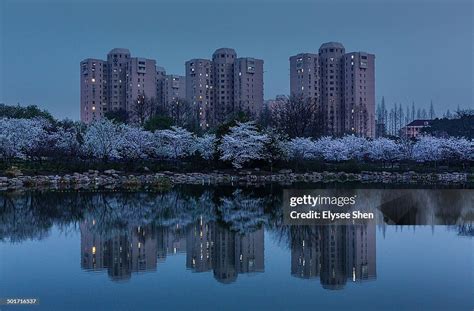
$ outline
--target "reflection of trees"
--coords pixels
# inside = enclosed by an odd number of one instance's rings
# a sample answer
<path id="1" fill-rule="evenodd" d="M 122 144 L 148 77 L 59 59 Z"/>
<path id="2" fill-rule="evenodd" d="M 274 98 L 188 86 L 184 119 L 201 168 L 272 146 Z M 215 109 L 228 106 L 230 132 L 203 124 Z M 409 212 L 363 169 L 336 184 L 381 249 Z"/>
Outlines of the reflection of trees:
<path id="1" fill-rule="evenodd" d="M 207 221 L 221 219 L 234 230 L 246 230 L 252 228 L 256 228 L 264 222 L 266 218 L 264 212 L 264 199 L 246 194 L 240 191 L 236 191 L 232 193 L 220 193 L 216 201 L 216 192 L 214 189 L 194 192 L 176 190 L 162 193 L 144 192 L 31 192 L 19 194 L 0 194 L 0 228 L 0 240 L 21 241 L 27 239 L 38 239 L 47 235 L 53 224 L 62 227 L 77 223 L 82 220 L 93 221 L 100 225 L 92 227 L 95 232 L 114 232 L 126 230 L 131 226 L 144 226 L 148 224 L 154 224 L 166 227 L 183 227 L 200 219 Z"/>
<path id="2" fill-rule="evenodd" d="M 85 270 L 105 270 L 113 280 L 126 280 L 135 272 L 153 271 L 170 255 L 186 252 L 186 267 L 193 272 L 210 272 L 220 283 L 233 283 L 241 273 L 255 273 L 264 271 L 264 226 L 281 245 L 287 247 L 291 253 L 291 274 L 297 278 L 319 279 L 323 287 L 329 289 L 342 289 L 347 282 L 369 280 L 376 277 L 375 246 L 375 229 L 372 225 L 322 226 L 287 226 L 282 224 L 281 189 L 250 189 L 190 187 L 177 187 L 170 191 L 161 193 L 145 192 L 32 192 L 19 194 L 7 193 L 0 195 L 0 241 L 20 242 L 29 239 L 40 239 L 46 236 L 53 225 L 63 230 L 75 227 L 81 229 L 81 267 Z M 384 212 L 391 211 L 392 219 L 401 219 L 400 223 L 410 220 L 416 222 L 430 220 L 437 224 L 446 222 L 460 235 L 473 237 L 472 216 L 472 192 L 416 190 L 383 198 L 385 194 L 378 189 L 365 191 L 366 200 L 387 199 Z M 416 211 L 399 218 L 394 213 L 402 211 L 407 207 Z M 403 202 L 396 200 L 400 197 L 405 198 Z"/>
<path id="3" fill-rule="evenodd" d="M 264 212 L 264 198 L 253 198 L 244 194 L 240 190 L 236 190 L 231 197 L 224 197 L 221 199 L 221 203 L 218 207 L 218 209 L 221 213 L 223 221 L 229 224 L 233 230 L 241 232 L 249 231 L 253 228 L 256 228 L 267 222 L 267 218 Z"/>
<path id="4" fill-rule="evenodd" d="M 55 224 L 61 228 L 65 228 L 70 224 L 75 222 L 82 217 L 83 209 L 86 209 L 88 205 L 87 198 L 76 194 L 66 195 L 62 193 L 55 193 L 31 192 L 33 193 L 14 194 L 16 193 L 0 195 L 0 234 L 0 240 L 9 240 L 13 242 L 19 242 L 29 239 L 40 239 L 48 235 L 50 228 Z"/>
<path id="5" fill-rule="evenodd" d="M 450 226 L 450 230 L 456 231 L 459 236 L 472 237 L 474 237 L 474 227 L 472 223 L 464 223 L 466 224 L 462 224 L 455 226 Z"/>

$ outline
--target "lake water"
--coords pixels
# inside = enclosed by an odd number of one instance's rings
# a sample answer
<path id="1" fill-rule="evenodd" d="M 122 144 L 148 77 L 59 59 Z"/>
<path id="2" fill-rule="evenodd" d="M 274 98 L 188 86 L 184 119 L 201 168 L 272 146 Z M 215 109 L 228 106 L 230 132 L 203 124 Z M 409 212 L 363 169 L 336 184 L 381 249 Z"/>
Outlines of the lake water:
<path id="1" fill-rule="evenodd" d="M 412 189 L 404 193 L 405 200 L 392 200 L 381 208 L 382 221 L 348 225 L 285 225 L 282 218 L 283 188 L 279 186 L 249 188 L 181 186 L 166 192 L 137 191 L 133 192 L 117 191 L 0 193 L 0 298 L 39 298 L 39 306 L 0 306 L 0 310 L 347 310 L 472 310 L 473 304 L 473 190 L 467 189 Z M 385 189 L 359 189 L 369 201 L 373 202 L 387 196 Z"/>

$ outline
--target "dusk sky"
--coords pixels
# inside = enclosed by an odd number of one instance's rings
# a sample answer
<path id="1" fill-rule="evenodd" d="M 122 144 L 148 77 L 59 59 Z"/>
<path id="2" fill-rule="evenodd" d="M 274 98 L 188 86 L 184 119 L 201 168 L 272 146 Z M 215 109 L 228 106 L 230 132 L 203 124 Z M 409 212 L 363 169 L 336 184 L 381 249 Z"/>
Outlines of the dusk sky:
<path id="1" fill-rule="evenodd" d="M 411 104 L 414 100 L 416 105 L 428 109 L 430 100 L 433 100 L 437 114 L 441 115 L 448 109 L 455 110 L 458 105 L 462 108 L 473 108 L 474 65 L 473 4 L 472 0 L 413 1 L 221 1 L 62 1 L 42 1 L 0 0 L 1 23 L 0 28 L 0 102 L 8 104 L 35 104 L 50 111 L 55 117 L 79 120 L 79 62 L 88 57 L 105 59 L 108 52 L 115 47 L 129 48 L 133 56 L 157 59 L 157 64 L 166 68 L 167 73 L 184 75 L 184 62 L 192 58 L 210 58 L 214 50 L 220 47 L 233 47 L 238 55 L 265 59 L 265 100 L 289 92 L 289 56 L 302 52 L 316 52 L 324 41 L 338 41 L 343 43 L 347 51 L 364 51 L 376 54 L 376 90 L 377 104 L 383 95 L 390 106 L 394 103 Z"/>

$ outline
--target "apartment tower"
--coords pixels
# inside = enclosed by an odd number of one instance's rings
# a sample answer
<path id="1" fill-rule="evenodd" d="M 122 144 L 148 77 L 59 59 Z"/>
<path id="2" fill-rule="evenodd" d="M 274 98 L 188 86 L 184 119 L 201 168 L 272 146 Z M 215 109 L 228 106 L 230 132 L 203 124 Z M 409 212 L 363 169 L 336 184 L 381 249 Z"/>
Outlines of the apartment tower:
<path id="1" fill-rule="evenodd" d="M 321 45 L 318 54 L 303 53 L 290 57 L 290 87 L 291 93 L 315 100 L 323 123 L 324 135 L 334 135 L 353 134 L 366 137 L 375 137 L 375 55 L 362 52 L 346 53 L 344 46 L 340 43 L 334 42 L 329 42 Z"/>
<path id="2" fill-rule="evenodd" d="M 199 107 L 200 119 L 201 128 L 206 128 L 214 126 L 224 122 L 232 115 L 239 112 L 247 113 L 250 117 L 256 119 L 260 114 L 263 104 L 263 60 L 248 57 L 244 58 L 238 58 L 234 49 L 228 48 L 220 48 L 215 51 L 212 56 L 212 60 L 202 59 L 193 59 L 186 62 L 186 99 Z"/>
<path id="3" fill-rule="evenodd" d="M 129 50 L 121 48 L 114 48 L 107 54 L 107 60 L 93 59 L 89 58 L 84 60 L 80 63 L 81 111 L 81 121 L 89 123 L 102 118 L 107 111 L 113 111 L 124 110 L 130 115 L 132 119 L 136 104 L 140 101 L 140 98 L 157 99 L 157 79 L 156 60 L 141 58 L 132 58 Z"/>
<path id="4" fill-rule="evenodd" d="M 214 103 L 213 82 L 213 70 L 212 61 L 205 59 L 193 59 L 185 63 L 186 77 L 186 100 L 190 103 L 197 106 L 199 113 L 199 121 L 201 128 L 208 128 L 213 120 Z"/>

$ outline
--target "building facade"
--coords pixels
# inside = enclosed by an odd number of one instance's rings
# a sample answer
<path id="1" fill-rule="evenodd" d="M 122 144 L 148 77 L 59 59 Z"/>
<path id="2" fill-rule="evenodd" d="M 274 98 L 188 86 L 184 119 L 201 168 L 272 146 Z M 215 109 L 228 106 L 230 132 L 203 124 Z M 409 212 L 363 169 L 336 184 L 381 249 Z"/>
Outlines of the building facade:
<path id="1" fill-rule="evenodd" d="M 156 100 L 157 96 L 157 92 L 156 83 L 157 79 L 156 62 L 155 60 L 140 58 L 132 58 L 127 62 L 126 73 L 127 82 L 125 95 L 126 97 L 126 103 L 125 110 L 127 111 L 131 121 L 136 121 L 137 118 L 142 118 L 149 113 L 146 106 L 149 105 L 143 101 L 150 100 Z"/>
<path id="2" fill-rule="evenodd" d="M 80 96 L 81 122 L 90 123 L 103 117 L 107 111 L 113 111 L 124 110 L 130 115 L 132 119 L 136 104 L 140 101 L 140 98 L 156 99 L 158 90 L 157 85 L 158 75 L 155 60 L 140 58 L 132 58 L 129 50 L 121 48 L 114 48 L 107 55 L 107 60 L 93 59 L 89 58 L 84 60 L 80 63 Z"/>
<path id="3" fill-rule="evenodd" d="M 196 106 L 199 112 L 199 121 L 201 128 L 208 128 L 213 120 L 212 116 L 214 111 L 213 72 L 213 66 L 211 61 L 206 59 L 193 59 L 185 62 L 186 82 L 186 100 L 190 103 Z"/>
<path id="4" fill-rule="evenodd" d="M 290 57 L 290 94 L 302 95 L 305 98 L 313 98 L 319 105 L 320 93 L 320 69 L 319 54 L 302 53 L 297 55 Z"/>
<path id="5" fill-rule="evenodd" d="M 337 136 L 345 134 L 353 134 L 366 137 L 375 137 L 375 55 L 362 52 L 346 53 L 344 46 L 340 43 L 334 42 L 329 42 L 321 45 L 318 54 L 302 53 L 290 57 L 290 89 L 292 94 L 301 95 L 305 98 L 310 98 L 316 102 L 323 124 L 324 134 Z"/>
<path id="6" fill-rule="evenodd" d="M 430 124 L 431 120 L 424 120 L 418 119 L 409 123 L 405 126 L 400 129 L 400 135 L 401 137 L 410 138 L 416 138 L 422 135 L 422 130 L 425 128 L 430 126 Z"/>
<path id="7" fill-rule="evenodd" d="M 241 111 L 254 118 L 258 119 L 262 110 L 264 101 L 263 86 L 263 60 L 251 58 L 238 58 L 234 65 L 234 110 Z"/>
<path id="8" fill-rule="evenodd" d="M 193 59 L 186 62 L 186 100 L 191 103 L 198 106 L 200 118 L 200 124 L 201 128 L 206 128 L 214 126 L 226 121 L 229 116 L 239 112 L 245 112 L 252 118 L 257 119 L 263 107 L 263 60 L 252 58 L 238 58 L 234 49 L 226 48 L 220 48 L 215 51 L 212 56 L 212 60 L 204 59 Z"/>
<path id="9" fill-rule="evenodd" d="M 180 100 L 184 100 L 186 97 L 186 79 L 184 76 L 174 75 L 166 75 L 164 79 L 163 92 L 163 99 L 162 99 L 166 107 Z"/>
<path id="10" fill-rule="evenodd" d="M 107 111 L 109 102 L 108 84 L 107 86 L 108 77 L 107 62 L 97 59 L 86 59 L 80 63 L 81 70 L 80 75 L 80 98 L 81 120 L 88 123 L 101 118 Z"/>

